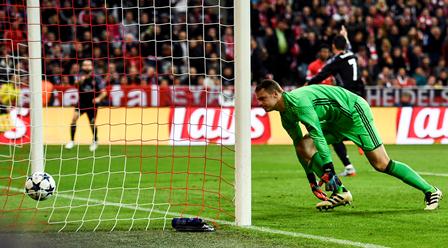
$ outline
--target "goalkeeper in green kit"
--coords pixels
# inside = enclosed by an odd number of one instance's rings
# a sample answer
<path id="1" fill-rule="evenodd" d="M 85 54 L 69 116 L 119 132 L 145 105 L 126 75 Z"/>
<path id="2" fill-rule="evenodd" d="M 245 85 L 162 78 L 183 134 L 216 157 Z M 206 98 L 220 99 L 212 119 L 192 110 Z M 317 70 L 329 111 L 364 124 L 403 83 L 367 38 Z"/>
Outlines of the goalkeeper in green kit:
<path id="1" fill-rule="evenodd" d="M 295 147 L 297 156 L 307 175 L 312 191 L 321 201 L 315 207 L 319 209 L 330 209 L 342 205 L 350 204 L 353 200 L 350 192 L 342 183 L 335 173 L 328 144 L 332 144 L 340 142 L 347 138 L 363 149 L 371 165 L 378 171 L 391 175 L 416 188 L 425 194 L 426 210 L 433 210 L 437 208 L 442 197 L 442 192 L 437 188 L 429 184 L 416 172 L 406 164 L 389 158 L 387 154 L 374 124 L 372 113 L 368 104 L 364 99 L 338 86 L 315 85 L 299 88 L 290 92 L 285 92 L 277 82 L 268 79 L 263 81 L 256 87 L 255 91 L 258 103 L 267 112 L 275 110 L 280 112 L 282 125 L 292 139 Z M 321 190 L 316 180 L 317 175 L 326 185 L 326 190 L 332 191 L 330 198 Z M 303 136 L 299 124 L 300 122 L 305 126 L 309 134 Z"/>

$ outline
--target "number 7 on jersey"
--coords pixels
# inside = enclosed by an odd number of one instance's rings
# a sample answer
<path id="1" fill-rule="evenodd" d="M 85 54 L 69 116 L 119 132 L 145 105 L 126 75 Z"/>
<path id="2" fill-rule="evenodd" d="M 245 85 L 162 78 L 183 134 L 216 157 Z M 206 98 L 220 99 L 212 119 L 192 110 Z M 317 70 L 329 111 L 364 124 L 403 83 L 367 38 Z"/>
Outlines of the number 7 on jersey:
<path id="1" fill-rule="evenodd" d="M 358 72 L 356 60 L 355 58 L 351 58 L 353 59 L 349 59 L 348 62 L 352 67 L 353 71 L 353 81 L 357 81 L 357 76 L 358 76 L 357 74 Z"/>

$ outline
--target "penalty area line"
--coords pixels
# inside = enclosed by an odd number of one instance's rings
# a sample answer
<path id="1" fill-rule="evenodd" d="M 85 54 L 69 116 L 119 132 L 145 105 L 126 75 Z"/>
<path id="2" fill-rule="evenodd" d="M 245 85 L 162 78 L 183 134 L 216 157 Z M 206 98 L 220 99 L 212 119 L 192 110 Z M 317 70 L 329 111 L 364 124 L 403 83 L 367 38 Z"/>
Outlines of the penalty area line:
<path id="1" fill-rule="evenodd" d="M 296 232 L 274 229 L 266 227 L 254 226 L 241 226 L 243 227 L 236 226 L 234 222 L 226 221 L 200 217 L 206 220 L 220 224 L 229 225 L 234 227 L 266 233 L 273 234 L 277 234 L 286 236 L 302 238 L 316 240 L 320 241 L 352 246 L 356 247 L 373 248 L 386 248 L 386 246 L 377 245 L 375 244 L 365 243 L 348 240 L 340 239 L 329 237 Z M 58 197 L 71 200 L 72 199 L 80 201 L 84 201 L 96 204 L 103 204 L 109 206 L 114 206 L 127 209 L 158 213 L 176 217 L 176 216 L 193 217 L 198 217 L 196 216 L 190 215 L 173 212 L 156 210 L 157 209 L 146 208 L 119 203 L 105 201 L 92 198 L 77 197 L 75 196 L 63 194 L 57 194 L 56 197 Z M 19 192 L 23 192 L 25 190 L 13 187 L 8 187 L 0 185 L 0 189 L 6 189 L 10 191 Z"/>
<path id="2" fill-rule="evenodd" d="M 424 172 L 417 172 L 418 174 L 428 176 L 435 176 L 444 177 L 448 177 L 448 173 L 440 173 Z"/>
<path id="3" fill-rule="evenodd" d="M 419 175 L 430 176 L 446 177 L 448 177 L 448 173 L 442 173 L 426 172 L 416 171 Z M 376 172 L 376 170 L 372 169 L 371 172 Z"/>

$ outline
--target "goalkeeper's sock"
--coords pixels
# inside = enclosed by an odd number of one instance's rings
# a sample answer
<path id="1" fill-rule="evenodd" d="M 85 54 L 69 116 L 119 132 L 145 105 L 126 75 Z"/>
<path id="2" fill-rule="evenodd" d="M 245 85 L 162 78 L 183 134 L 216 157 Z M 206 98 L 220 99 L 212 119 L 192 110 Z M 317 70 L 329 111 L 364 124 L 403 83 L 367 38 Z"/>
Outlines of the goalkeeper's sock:
<path id="1" fill-rule="evenodd" d="M 333 144 L 333 147 L 336 153 L 341 161 L 344 165 L 345 166 L 351 165 L 351 163 L 348 156 L 346 148 L 343 142 L 335 144 Z"/>
<path id="2" fill-rule="evenodd" d="M 390 160 L 385 172 L 386 173 L 399 179 L 400 179 L 407 184 L 420 190 L 424 192 L 425 193 L 429 192 L 433 193 L 437 190 L 425 180 L 415 171 L 407 165 L 403 163 L 398 161 Z"/>
<path id="3" fill-rule="evenodd" d="M 71 131 L 70 129 L 71 133 L 70 131 L 71 137 L 71 141 L 73 141 L 75 136 L 76 128 L 76 124 L 72 125 L 71 126 Z"/>

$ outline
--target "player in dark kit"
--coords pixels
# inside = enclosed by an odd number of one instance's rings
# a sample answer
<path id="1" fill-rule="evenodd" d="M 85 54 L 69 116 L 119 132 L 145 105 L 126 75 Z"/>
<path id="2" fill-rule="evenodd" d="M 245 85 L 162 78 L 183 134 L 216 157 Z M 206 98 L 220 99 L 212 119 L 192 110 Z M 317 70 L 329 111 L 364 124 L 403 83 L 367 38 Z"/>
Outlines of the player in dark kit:
<path id="1" fill-rule="evenodd" d="M 97 106 L 107 95 L 104 81 L 98 76 L 93 76 L 93 64 L 91 60 L 85 60 L 82 64 L 81 69 L 81 73 L 78 80 L 74 83 L 78 86 L 79 98 L 79 103 L 78 108 L 76 108 L 72 118 L 71 127 L 71 138 L 70 142 L 66 144 L 65 149 L 72 149 L 74 146 L 74 138 L 76 130 L 76 123 L 78 119 L 82 114 L 86 113 L 88 117 L 93 135 L 93 139 L 92 143 L 89 148 L 90 152 L 96 150 L 98 146 L 97 141 L 97 128 L 95 124 L 95 120 L 97 111 Z"/>
<path id="2" fill-rule="evenodd" d="M 334 38 L 332 48 L 334 56 L 328 60 L 326 64 L 319 73 L 307 81 L 308 85 L 320 83 L 330 76 L 334 76 L 337 85 L 342 87 L 364 98 L 364 84 L 360 77 L 359 70 L 357 64 L 357 56 L 351 52 L 350 45 L 347 35 L 347 31 L 343 25 L 339 35 Z M 333 144 L 335 151 L 343 163 L 345 167 L 344 171 L 338 175 L 342 176 L 352 176 L 356 175 L 356 171 L 354 167 L 351 163 L 348 157 L 346 148 L 343 142 Z"/>

